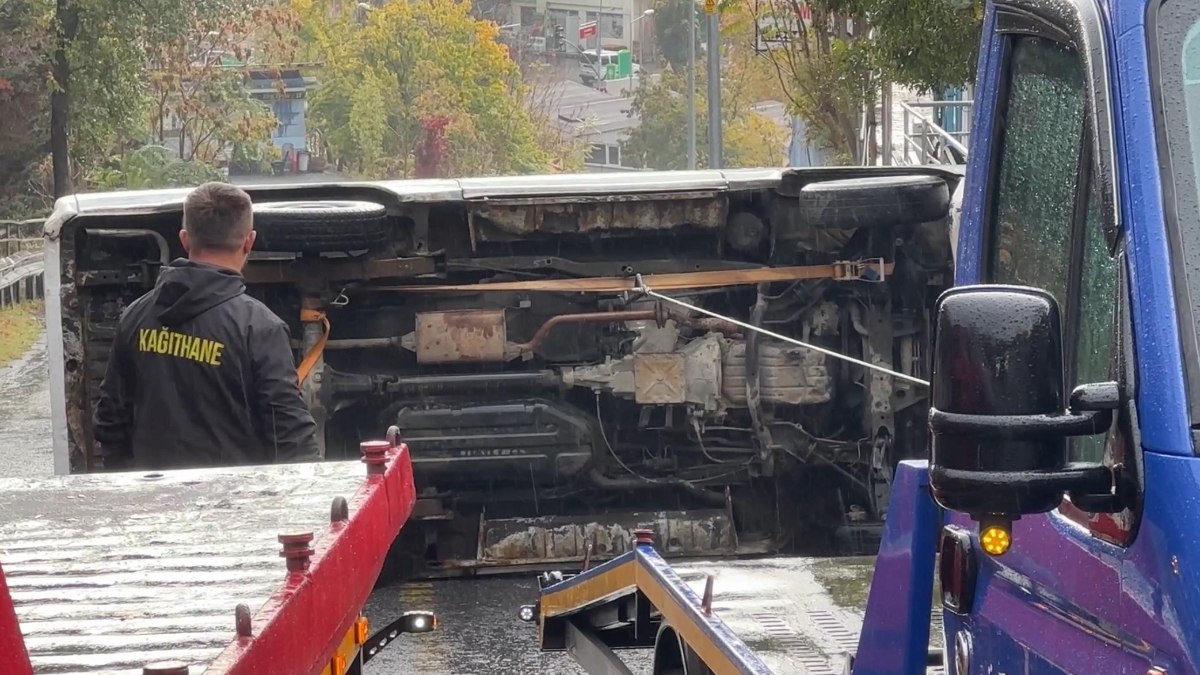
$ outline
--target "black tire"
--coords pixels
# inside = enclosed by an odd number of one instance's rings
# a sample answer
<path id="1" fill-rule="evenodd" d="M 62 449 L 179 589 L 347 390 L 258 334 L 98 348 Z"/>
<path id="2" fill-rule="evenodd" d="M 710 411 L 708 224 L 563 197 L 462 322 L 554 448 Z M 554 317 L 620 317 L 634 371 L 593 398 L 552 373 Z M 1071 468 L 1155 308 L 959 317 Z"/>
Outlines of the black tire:
<path id="1" fill-rule="evenodd" d="M 949 190 L 944 180 L 935 176 L 899 175 L 813 182 L 803 187 L 798 194 L 801 222 L 825 229 L 888 228 L 921 224 L 946 218 L 949 211 Z"/>
<path id="2" fill-rule="evenodd" d="M 387 241 L 390 234 L 387 224 L 386 208 L 379 204 L 360 201 L 287 201 L 254 204 L 254 224 L 257 234 L 255 249 L 259 251 L 309 253 L 356 251 L 373 248 Z"/>

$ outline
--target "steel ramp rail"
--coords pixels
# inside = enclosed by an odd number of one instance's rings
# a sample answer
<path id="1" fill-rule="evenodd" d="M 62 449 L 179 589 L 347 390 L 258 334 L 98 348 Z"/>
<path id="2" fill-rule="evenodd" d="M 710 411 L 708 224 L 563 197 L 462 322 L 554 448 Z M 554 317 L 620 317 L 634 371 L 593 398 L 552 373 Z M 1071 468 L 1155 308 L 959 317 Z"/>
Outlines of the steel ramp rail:
<path id="1" fill-rule="evenodd" d="M 693 662 L 686 673 L 710 672 L 716 675 L 770 675 L 772 671 L 720 618 L 711 612 L 711 585 L 702 600 L 655 550 L 649 531 L 640 530 L 634 550 L 561 581 L 548 574 L 541 578 L 552 582 L 542 587 L 537 605 L 523 610 L 523 618 L 538 620 L 541 648 L 545 650 L 568 650 L 583 667 L 593 673 L 627 673 L 628 669 L 611 650 L 654 646 L 657 661 L 664 650 L 679 649 L 674 644 L 664 645 L 664 635 L 676 640 L 684 648 L 681 659 Z"/>
<path id="2" fill-rule="evenodd" d="M 360 612 L 375 583 L 391 544 L 411 513 L 416 498 L 408 447 L 375 440 L 363 444 L 363 463 L 352 461 L 144 473 L 117 473 L 0 480 L 0 553 L 11 601 L 0 591 L 0 674 L 29 672 L 19 651 L 6 648 L 13 639 L 27 648 L 34 672 L 136 674 L 152 663 L 173 662 L 176 667 L 152 672 L 221 675 L 340 675 L 354 665 L 368 630 Z M 6 620 L 14 608 L 19 627 Z"/>
<path id="3" fill-rule="evenodd" d="M 928 460 L 906 460 L 898 463 L 882 540 L 868 596 L 865 616 L 857 651 L 851 663 L 853 675 L 906 675 L 934 671 L 945 666 L 942 652 L 930 652 L 930 617 L 933 606 L 935 556 L 944 515 L 930 494 Z"/>
<path id="4" fill-rule="evenodd" d="M 930 648 L 934 563 L 943 516 L 929 493 L 927 462 L 910 460 L 899 463 L 881 544 L 868 594 L 861 635 L 843 625 L 831 610 L 790 599 L 768 577 L 742 577 L 742 584 L 753 578 L 761 584 L 762 599 L 756 603 L 746 590 L 736 604 L 722 609 L 729 624 L 713 614 L 712 573 L 708 573 L 703 599 L 691 587 L 702 578 L 684 566 L 678 574 L 653 548 L 649 531 L 640 530 L 635 550 L 573 576 L 558 574 L 542 575 L 538 603 L 521 608 L 521 619 L 538 622 L 541 649 L 567 651 L 589 674 L 624 675 L 631 672 L 613 650 L 654 647 L 655 673 L 698 675 L 736 673 L 790 673 L 874 675 L 933 675 L 945 672 L 944 652 Z M 678 664 L 658 664 L 664 635 L 675 636 L 694 661 L 681 671 Z M 803 568 L 791 568 L 792 576 L 780 583 L 805 585 Z M 746 630 L 745 618 L 760 620 L 767 635 Z M 758 651 L 752 651 L 730 625 L 739 626 Z M 825 645 L 812 641 L 817 633 L 825 634 L 833 644 Z"/>

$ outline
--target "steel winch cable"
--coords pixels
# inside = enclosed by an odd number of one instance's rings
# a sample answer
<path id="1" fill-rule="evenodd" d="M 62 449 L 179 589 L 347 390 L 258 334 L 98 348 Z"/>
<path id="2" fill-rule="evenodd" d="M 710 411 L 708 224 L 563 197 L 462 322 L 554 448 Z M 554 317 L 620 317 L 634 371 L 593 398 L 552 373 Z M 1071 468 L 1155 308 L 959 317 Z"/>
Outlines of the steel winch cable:
<path id="1" fill-rule="evenodd" d="M 726 316 L 660 293 L 647 286 L 640 275 L 635 275 L 635 283 L 634 292 L 673 304 L 679 307 L 725 321 L 751 331 L 791 344 L 836 358 L 866 368 L 884 373 L 896 378 L 918 385 L 928 387 L 930 383 L 922 379 L 873 364 L 815 345 L 808 343 Z"/>

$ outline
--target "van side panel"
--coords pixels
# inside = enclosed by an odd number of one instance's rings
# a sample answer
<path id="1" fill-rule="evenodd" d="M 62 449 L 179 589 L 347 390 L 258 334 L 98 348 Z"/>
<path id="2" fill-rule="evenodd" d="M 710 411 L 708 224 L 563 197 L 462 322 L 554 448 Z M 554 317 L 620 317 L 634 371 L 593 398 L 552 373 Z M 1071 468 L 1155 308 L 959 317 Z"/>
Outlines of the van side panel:
<path id="1" fill-rule="evenodd" d="M 60 242 L 58 238 L 46 238 L 44 245 L 44 270 L 47 355 L 51 401 L 51 428 L 54 471 L 56 475 L 69 474 L 69 451 L 67 433 L 67 402 L 65 388 L 65 364 L 61 275 L 62 263 L 60 256 Z"/>

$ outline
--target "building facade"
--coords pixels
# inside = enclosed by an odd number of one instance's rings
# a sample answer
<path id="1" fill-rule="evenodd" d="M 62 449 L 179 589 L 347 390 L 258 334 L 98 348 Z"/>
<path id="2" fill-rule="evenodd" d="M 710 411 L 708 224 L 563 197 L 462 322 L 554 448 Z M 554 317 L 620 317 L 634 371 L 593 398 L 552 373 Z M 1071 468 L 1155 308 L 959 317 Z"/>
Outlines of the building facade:
<path id="1" fill-rule="evenodd" d="M 307 103 L 307 92 L 317 84 L 314 78 L 305 76 L 297 69 L 285 69 L 281 71 L 250 71 L 248 81 L 248 90 L 251 97 L 272 109 L 278 123 L 271 135 L 271 142 L 281 153 L 281 170 L 286 173 L 307 172 L 309 155 L 306 121 Z"/>
<path id="2" fill-rule="evenodd" d="M 607 49 L 630 48 L 635 55 L 639 53 L 639 48 L 648 49 L 653 40 L 653 30 L 650 21 L 635 20 L 644 15 L 645 11 L 653 7 L 653 0 L 604 0 L 592 2 L 587 0 L 512 0 L 510 7 L 509 24 L 519 25 L 522 32 L 532 35 L 552 35 L 553 26 L 563 26 L 567 41 L 582 49 L 594 50 L 602 43 Z M 599 17 L 597 36 L 580 38 L 580 26 L 596 21 Z"/>

